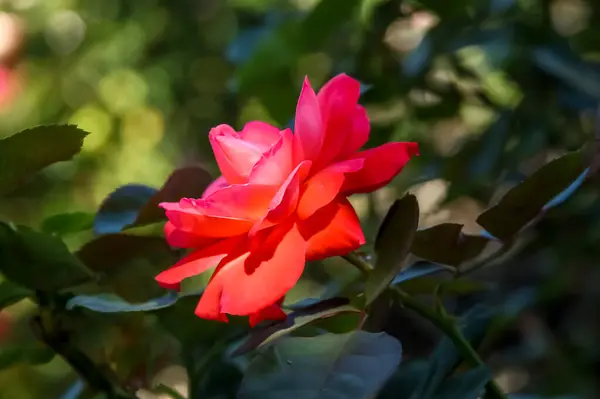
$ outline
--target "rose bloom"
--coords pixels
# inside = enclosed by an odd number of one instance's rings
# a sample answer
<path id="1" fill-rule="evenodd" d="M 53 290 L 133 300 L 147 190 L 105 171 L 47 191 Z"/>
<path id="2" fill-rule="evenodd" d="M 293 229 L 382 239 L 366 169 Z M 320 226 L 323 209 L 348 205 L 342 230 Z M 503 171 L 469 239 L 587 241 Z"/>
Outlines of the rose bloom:
<path id="1" fill-rule="evenodd" d="M 294 131 L 282 130 L 261 122 L 249 122 L 240 133 L 224 124 L 210 130 L 209 138 L 222 175 L 210 185 L 200 199 L 183 198 L 178 202 L 161 203 L 168 219 L 164 230 L 170 246 L 194 249 L 189 255 L 156 277 L 159 284 L 167 289 L 178 289 L 182 280 L 216 267 L 195 311 L 201 318 L 227 321 L 226 314 L 250 317 L 251 326 L 265 319 L 275 320 L 286 317 L 280 307 L 286 293 L 296 284 L 302 273 L 306 262 L 347 254 L 364 244 L 365 240 L 357 215 L 346 197 L 352 194 L 371 192 L 387 184 L 400 172 L 411 157 L 418 154 L 418 144 L 409 142 L 393 142 L 371 149 L 359 151 L 369 138 L 370 125 L 366 110 L 358 104 L 360 85 L 354 78 L 341 74 L 332 79 L 316 94 L 306 78 L 297 104 Z"/>

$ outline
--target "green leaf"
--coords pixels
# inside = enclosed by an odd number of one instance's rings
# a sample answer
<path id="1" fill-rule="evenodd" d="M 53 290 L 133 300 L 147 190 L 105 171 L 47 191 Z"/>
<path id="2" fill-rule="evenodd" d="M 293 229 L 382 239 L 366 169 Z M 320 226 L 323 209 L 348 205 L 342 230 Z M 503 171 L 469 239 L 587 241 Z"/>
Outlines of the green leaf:
<path id="1" fill-rule="evenodd" d="M 419 208 L 415 195 L 407 194 L 401 199 L 396 201 L 389 210 L 378 233 L 375 244 L 375 250 L 377 257 L 374 269 L 365 283 L 365 295 L 367 304 L 371 303 L 382 293 L 404 266 L 404 262 L 409 253 L 419 221 Z"/>
<path id="2" fill-rule="evenodd" d="M 399 284 L 402 290 L 412 295 L 428 294 L 432 294 L 439 285 L 440 294 L 448 294 L 463 295 L 490 290 L 494 286 L 489 283 L 478 281 L 470 280 L 466 278 L 462 278 L 447 280 L 435 277 L 421 277 Z"/>
<path id="3" fill-rule="evenodd" d="M 303 22 L 302 27 L 302 39 L 304 43 L 304 48 L 309 49 L 313 49 L 321 47 L 326 41 L 340 26 L 349 22 L 357 11 L 363 0 L 327 0 L 325 1 L 320 1 Z"/>
<path id="4" fill-rule="evenodd" d="M 424 385 L 424 391 L 419 394 L 418 398 L 430 398 L 435 393 L 442 382 L 454 369 L 458 365 L 462 358 L 452 341 L 446 336 L 444 336 L 430 357 L 431 367 L 427 381 Z M 484 337 L 485 333 L 490 325 L 494 314 L 491 308 L 484 306 L 477 305 L 457 321 L 458 326 L 473 348 L 477 349 Z"/>
<path id="5" fill-rule="evenodd" d="M 130 224 L 134 223 L 141 209 L 158 191 L 151 187 L 139 184 L 129 184 L 120 187 L 107 196 L 100 207 L 94 221 L 94 232 L 97 234 L 104 234 L 117 233 Z"/>
<path id="6" fill-rule="evenodd" d="M 484 366 L 481 366 L 455 376 L 449 379 L 442 384 L 434 396 L 435 399 L 453 399 L 457 398 L 466 399 L 477 399 L 481 397 L 485 388 L 485 384 L 492 378 L 492 376 L 488 368 Z"/>
<path id="7" fill-rule="evenodd" d="M 176 292 L 171 291 L 164 296 L 142 303 L 137 303 L 133 304 L 125 301 L 116 295 L 110 294 L 88 295 L 81 295 L 70 298 L 66 305 L 66 309 L 70 310 L 76 307 L 83 307 L 97 312 L 106 313 L 135 312 L 151 311 L 171 306 L 180 298 Z"/>
<path id="8" fill-rule="evenodd" d="M 422 391 L 427 380 L 429 371 L 431 366 L 429 362 L 425 360 L 415 360 L 400 365 L 396 371 L 378 395 L 376 399 L 426 399 L 419 396 Z"/>
<path id="9" fill-rule="evenodd" d="M 358 309 L 352 306 L 348 305 L 348 300 L 341 298 L 332 298 L 334 299 L 325 300 L 289 314 L 285 320 L 271 325 L 253 328 L 250 333 L 247 339 L 234 351 L 234 355 L 240 355 L 261 347 L 266 345 L 278 339 L 291 334 L 295 331 L 310 324 L 316 323 L 322 320 L 342 315 L 351 314 L 362 316 L 362 312 Z"/>
<path id="10" fill-rule="evenodd" d="M 160 272 L 173 265 L 179 258 L 179 253 L 171 249 L 163 238 L 151 235 L 155 228 L 153 224 L 139 228 L 131 229 L 134 234 L 129 234 L 131 230 L 126 230 L 118 234 L 109 234 L 98 237 L 82 246 L 76 253 L 77 257 L 90 269 L 101 274 L 103 279 L 117 295 L 129 302 L 145 302 L 164 294 L 165 290 L 156 284 L 154 277 Z M 150 227 L 150 231 L 144 230 Z"/>
<path id="11" fill-rule="evenodd" d="M 273 346 L 263 351 L 253 359 L 245 373 L 238 395 L 238 399 L 251 399 L 255 398 L 266 399 L 336 399 L 340 398 L 351 399 L 361 399 L 372 397 L 392 374 L 401 361 L 402 349 L 400 342 L 385 333 L 369 333 L 362 330 L 346 334 L 328 334 L 315 337 L 286 337 Z"/>
<path id="12" fill-rule="evenodd" d="M 492 235 L 503 241 L 509 241 L 512 237 L 536 218 L 541 212 L 544 206 L 568 187 L 582 174 L 586 167 L 582 150 L 573 152 L 552 161 L 534 173 L 531 177 L 511 189 L 500 201 L 497 205 L 489 209 L 478 217 L 477 222 Z"/>
<path id="13" fill-rule="evenodd" d="M 53 292 L 82 284 L 92 280 L 92 274 L 76 257 L 71 254 L 60 238 L 43 233 L 34 231 L 26 227 L 15 226 L 0 222 L 0 269 L 7 278 L 29 289 Z"/>
<path id="14" fill-rule="evenodd" d="M 44 364 L 52 360 L 55 354 L 50 348 L 40 343 L 33 343 L 6 347 L 0 347 L 0 370 L 22 363 L 26 363 L 34 365 Z"/>
<path id="15" fill-rule="evenodd" d="M 0 283 L 0 311 L 4 308 L 9 306 L 22 300 L 34 294 L 34 292 L 15 283 L 6 280 L 1 282 Z"/>
<path id="16" fill-rule="evenodd" d="M 169 177 L 162 187 L 147 201 L 139 211 L 135 220 L 134 225 L 142 225 L 157 222 L 166 219 L 164 210 L 159 207 L 160 202 L 176 202 L 183 198 L 200 198 L 213 179 L 207 171 L 201 167 L 197 166 L 191 166 L 175 170 Z"/>
<path id="17" fill-rule="evenodd" d="M 412 244 L 411 252 L 418 257 L 434 262 L 458 267 L 462 263 L 478 256 L 490 241 L 487 237 L 462 234 L 463 225 L 452 223 L 445 223 L 426 229 L 417 231 Z"/>
<path id="18" fill-rule="evenodd" d="M 41 231 L 50 234 L 55 234 L 61 236 L 65 236 L 69 234 L 77 233 L 92 229 L 95 215 L 90 213 L 80 212 L 74 212 L 70 213 L 66 213 L 54 215 L 47 218 L 42 222 Z"/>
<path id="19" fill-rule="evenodd" d="M 51 126 L 40 126 L 25 130 L 0 140 L 0 194 L 5 194 L 11 191 L 31 175 L 54 163 L 69 160 L 80 151 L 85 137 L 88 133 L 72 125 L 55 125 Z"/>

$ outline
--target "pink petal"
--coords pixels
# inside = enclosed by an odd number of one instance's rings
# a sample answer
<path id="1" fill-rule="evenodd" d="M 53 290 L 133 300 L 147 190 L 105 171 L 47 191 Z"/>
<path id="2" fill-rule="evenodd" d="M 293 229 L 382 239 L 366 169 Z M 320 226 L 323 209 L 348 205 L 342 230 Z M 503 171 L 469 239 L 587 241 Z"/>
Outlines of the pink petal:
<path id="1" fill-rule="evenodd" d="M 223 175 L 229 184 L 241 184 L 246 183 L 253 166 L 259 160 L 262 155 L 261 148 L 253 143 L 245 140 L 232 128 L 227 125 L 219 125 L 209 131 L 209 138 L 216 160 Z"/>
<path id="2" fill-rule="evenodd" d="M 280 138 L 281 133 L 279 128 L 273 126 L 261 121 L 251 121 L 245 125 L 240 135 L 244 140 L 254 144 L 260 149 L 262 153 L 268 151 Z"/>
<path id="3" fill-rule="evenodd" d="M 303 236 L 307 241 L 307 248 L 306 257 L 307 261 L 311 261 L 323 259 L 328 257 L 344 255 L 356 249 L 365 244 L 365 238 L 361 228 L 359 219 L 349 201 L 342 197 L 338 197 L 337 199 L 325 207 L 316 212 L 313 216 L 299 223 L 299 228 Z"/>
<path id="4" fill-rule="evenodd" d="M 418 155 L 418 147 L 417 143 L 411 142 L 393 142 L 371 149 L 356 153 L 352 158 L 364 158 L 365 162 L 362 169 L 356 172 L 347 174 L 341 191 L 346 195 L 357 193 L 364 193 L 374 191 L 388 184 L 401 171 L 412 156 Z"/>
<path id="5" fill-rule="evenodd" d="M 208 207 L 214 213 L 224 216 L 249 220 L 257 220 L 264 215 L 278 189 L 277 186 L 258 184 L 249 184 L 223 186 L 209 195 L 202 199 L 203 206 Z"/>
<path id="6" fill-rule="evenodd" d="M 176 203 L 161 203 L 160 205 L 165 211 L 167 217 L 175 228 L 202 237 L 224 238 L 246 233 L 252 226 L 255 221 L 247 219 L 228 216 L 222 209 L 214 208 L 200 200 L 186 199 L 185 198 Z"/>
<path id="7" fill-rule="evenodd" d="M 173 266 L 157 275 L 155 278 L 159 285 L 168 289 L 179 290 L 181 281 L 186 278 L 200 274 L 218 265 L 221 260 L 240 243 L 240 237 L 220 241 L 210 246 L 193 252 L 179 261 Z"/>
<path id="8" fill-rule="evenodd" d="M 330 80 L 322 87 L 317 96 L 322 116 L 324 139 L 322 148 L 316 168 L 326 165 L 336 159 L 340 152 L 348 152 L 347 147 L 355 147 L 354 141 L 358 140 L 354 138 L 353 123 L 357 109 L 357 105 L 360 94 L 360 83 L 356 80 L 344 74 L 339 74 Z M 365 143 L 363 142 L 353 150 L 357 150 Z"/>
<path id="9" fill-rule="evenodd" d="M 202 196 L 202 198 L 204 198 L 208 196 L 217 190 L 230 184 L 227 181 L 224 176 L 220 176 L 212 182 L 205 190 Z"/>
<path id="10" fill-rule="evenodd" d="M 294 134 L 299 143 L 298 150 L 300 154 L 298 161 L 305 160 L 315 160 L 319 155 L 323 141 L 323 125 L 319 102 L 315 93 L 311 87 L 308 78 L 305 78 L 302 90 L 300 94 L 296 110 Z"/>
<path id="11" fill-rule="evenodd" d="M 278 186 L 282 184 L 290 174 L 292 170 L 292 155 L 293 135 L 290 129 L 282 131 L 279 139 L 270 150 L 265 153 L 257 162 L 251 172 L 249 179 L 250 183 L 257 184 L 273 185 Z"/>
<path id="12" fill-rule="evenodd" d="M 193 231 L 185 231 L 178 228 L 169 221 L 165 223 L 164 231 L 166 240 L 170 246 L 178 248 L 200 248 L 211 244 L 215 242 L 216 238 L 208 238 L 197 234 Z"/>
<path id="13" fill-rule="evenodd" d="M 271 226 L 281 221 L 288 216 L 293 213 L 297 206 L 300 192 L 300 184 L 306 177 L 310 169 L 311 161 L 302 161 L 292 172 L 278 190 L 272 199 L 267 212 L 252 228 L 249 233 L 251 236 L 255 234 L 260 230 Z"/>
<path id="14" fill-rule="evenodd" d="M 353 159 L 334 164 L 318 172 L 307 181 L 304 191 L 299 201 L 297 209 L 297 214 L 300 219 L 305 219 L 309 217 L 322 207 L 330 203 L 339 193 L 344 181 L 346 173 L 355 172 L 363 167 L 364 159 Z"/>
<path id="15" fill-rule="evenodd" d="M 261 242 L 256 244 L 249 243 L 248 247 L 255 248 L 254 252 L 247 251 L 236 257 L 231 256 L 224 259 L 215 271 L 196 309 L 196 314 L 202 318 L 222 320 L 225 313 L 233 315 L 245 316 L 259 312 L 276 303 L 296 284 L 304 269 L 306 243 L 293 221 L 284 225 L 280 225 L 272 229 L 266 238 L 260 234 Z"/>

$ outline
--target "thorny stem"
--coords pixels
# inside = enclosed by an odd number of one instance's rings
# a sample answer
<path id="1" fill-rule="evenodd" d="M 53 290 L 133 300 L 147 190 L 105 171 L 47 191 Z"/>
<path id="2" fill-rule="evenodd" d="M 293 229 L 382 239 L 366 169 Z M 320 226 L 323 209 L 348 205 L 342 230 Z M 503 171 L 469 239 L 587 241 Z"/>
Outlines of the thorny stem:
<path id="1" fill-rule="evenodd" d="M 462 356 L 466 360 L 473 366 L 483 366 L 485 364 L 477 352 L 471 345 L 462 333 L 452 318 L 438 313 L 432 308 L 424 304 L 399 288 L 391 285 L 388 290 L 405 306 L 431 322 L 435 326 L 451 339 L 453 343 Z M 342 257 L 363 273 L 363 275 L 368 276 L 374 267 L 355 253 L 351 253 Z M 488 398 L 497 399 L 506 399 L 506 396 L 494 381 L 492 380 L 486 384 Z"/>

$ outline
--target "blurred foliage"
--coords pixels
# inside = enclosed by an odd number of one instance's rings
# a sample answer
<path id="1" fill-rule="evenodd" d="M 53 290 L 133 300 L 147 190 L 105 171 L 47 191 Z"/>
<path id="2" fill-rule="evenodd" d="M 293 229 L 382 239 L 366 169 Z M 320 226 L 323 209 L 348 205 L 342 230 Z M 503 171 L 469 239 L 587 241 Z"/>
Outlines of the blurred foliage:
<path id="1" fill-rule="evenodd" d="M 354 303 L 318 308 L 321 300 L 354 293 L 361 277 L 338 258 L 307 267 L 307 277 L 289 294 L 287 306 L 312 297 L 313 305 L 296 306 L 293 327 L 283 325 L 247 338 L 245 321 L 225 326 L 191 316 L 204 280 L 190 282 L 190 292 L 173 299 L 153 283 L 153 276 L 182 255 L 166 246 L 158 228 L 139 227 L 140 206 L 201 192 L 209 180 L 202 171 L 188 188 L 172 175 L 173 170 L 198 163 L 217 176 L 206 135 L 211 127 L 225 122 L 237 128 L 256 118 L 282 126 L 289 125 L 304 74 L 317 86 L 342 71 L 364 83 L 363 100 L 372 121 L 371 146 L 391 141 L 418 141 L 422 152 L 390 187 L 351 199 L 360 213 L 371 253 L 377 228 L 392 203 L 408 189 L 419 201 L 419 230 L 414 234 L 408 268 L 391 280 L 393 285 L 431 301 L 436 309 L 462 315 L 477 302 L 499 308 L 478 348 L 491 369 L 464 368 L 437 330 L 383 294 L 376 299 L 364 326 L 369 332 L 384 331 L 402 341 L 403 362 L 379 396 L 452 398 L 456 390 L 476 392 L 493 376 L 499 386 L 521 398 L 548 396 L 598 398 L 600 275 L 600 217 L 596 149 L 584 145 L 600 138 L 596 109 L 600 96 L 600 3 L 589 0 L 142 0 L 0 0 L 0 138 L 42 124 L 73 124 L 90 133 L 74 161 L 57 163 L 32 176 L 0 201 L 2 273 L 12 280 L 0 282 L 0 349 L 0 397 L 29 399 L 92 394 L 78 383 L 72 367 L 90 371 L 88 360 L 102 366 L 94 377 L 101 391 L 108 380 L 147 399 L 159 381 L 200 398 L 234 397 L 245 369 L 260 377 L 269 352 L 261 352 L 260 357 L 228 356 L 232 339 L 255 348 L 277 333 L 296 335 L 278 351 L 293 351 L 299 340 L 318 340 L 315 330 L 347 333 L 363 320 L 332 318 L 355 316 Z M 26 140 L 0 158 L 0 182 L 15 182 L 36 169 L 71 156 L 67 137 L 43 142 Z M 51 280 L 13 262 L 15 247 L 33 255 L 27 268 L 53 267 L 57 259 L 78 275 L 66 271 L 58 276 L 78 281 Z M 103 295 L 95 310 L 69 301 L 76 295 Z M 142 197 L 109 201 L 126 184 L 145 192 Z M 82 283 L 58 298 L 46 298 L 45 291 Z M 251 380 L 241 385 L 251 398 L 264 389 Z M 59 143 L 65 154 L 46 160 L 44 150 Z M 149 211 L 144 224 L 161 219 Z M 326 363 L 317 352 L 314 361 L 322 367 Z M 169 175 L 177 188 L 167 189 Z M 52 246 L 52 257 L 40 256 Z M 469 271 L 467 279 L 452 279 Z"/>

